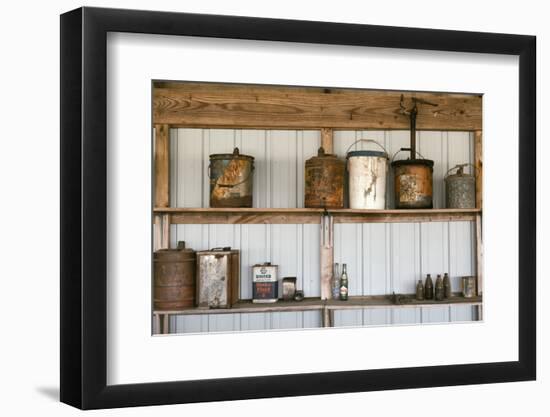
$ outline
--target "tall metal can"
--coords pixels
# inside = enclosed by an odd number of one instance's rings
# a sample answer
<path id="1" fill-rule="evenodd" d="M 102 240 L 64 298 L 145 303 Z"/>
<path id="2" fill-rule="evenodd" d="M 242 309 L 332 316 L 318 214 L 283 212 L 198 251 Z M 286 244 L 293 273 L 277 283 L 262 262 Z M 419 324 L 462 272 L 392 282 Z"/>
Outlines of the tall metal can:
<path id="1" fill-rule="evenodd" d="M 218 208 L 229 207 L 252 207 L 253 203 L 252 197 L 253 187 L 254 157 L 247 155 L 240 154 L 239 150 L 236 146 L 232 154 L 214 154 L 210 155 L 209 175 L 210 181 L 210 207 Z"/>
<path id="2" fill-rule="evenodd" d="M 193 306 L 195 298 L 195 264 L 196 254 L 194 250 L 185 248 L 185 242 L 179 241 L 177 249 L 162 249 L 154 252 L 153 256 L 154 270 L 154 310 L 177 310 Z"/>
<path id="3" fill-rule="evenodd" d="M 383 146 L 374 140 L 361 139 L 350 146 L 350 147 L 361 141 L 374 143 L 380 147 L 383 151 L 364 150 L 348 151 L 346 156 L 348 161 L 347 165 L 349 178 L 348 182 L 349 186 L 349 207 L 353 209 L 385 209 L 386 197 L 386 178 L 388 170 L 388 163 L 389 157 Z"/>
<path id="4" fill-rule="evenodd" d="M 317 155 L 309 159 L 305 162 L 305 199 L 304 204 L 306 208 L 330 208 L 335 209 L 344 207 L 344 190 L 345 162 L 333 154 L 326 154 L 324 148 L 320 147 Z"/>
<path id="5" fill-rule="evenodd" d="M 214 248 L 208 251 L 201 251 L 197 252 L 197 276 L 196 303 L 199 308 L 229 308 L 239 300 L 240 278 L 240 250 L 233 250 L 229 247 L 219 248 Z"/>
<path id="6" fill-rule="evenodd" d="M 470 164 L 459 164 L 449 170 L 445 176 L 446 196 L 446 208 L 475 208 L 476 204 L 476 196 L 475 175 L 464 174 L 464 168 Z M 449 173 L 456 169 L 458 169 L 455 174 L 449 175 Z"/>

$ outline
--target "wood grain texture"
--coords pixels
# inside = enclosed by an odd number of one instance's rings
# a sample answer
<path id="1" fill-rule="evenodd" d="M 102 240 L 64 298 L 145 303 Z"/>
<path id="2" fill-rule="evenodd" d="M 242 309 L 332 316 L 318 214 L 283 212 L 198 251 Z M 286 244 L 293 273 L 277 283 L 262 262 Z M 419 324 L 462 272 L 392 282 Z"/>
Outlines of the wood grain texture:
<path id="1" fill-rule="evenodd" d="M 181 310 L 167 311 L 155 311 L 154 314 L 165 315 L 201 315 L 224 314 L 247 313 L 275 312 L 296 311 L 316 311 L 349 310 L 374 309 L 391 307 L 396 309 L 403 308 L 434 307 L 439 307 L 453 305 L 478 305 L 482 303 L 482 297 L 465 298 L 456 293 L 450 298 L 442 301 L 428 300 L 419 301 L 415 300 L 413 294 L 401 294 L 405 301 L 403 304 L 394 304 L 388 296 L 383 295 L 350 297 L 347 301 L 335 300 L 322 300 L 319 298 L 307 298 L 302 301 L 284 301 L 280 300 L 274 303 L 261 304 L 259 303 L 254 303 L 250 300 L 241 300 L 230 308 L 224 309 L 208 309 L 190 308 Z"/>
<path id="2" fill-rule="evenodd" d="M 297 208 L 298 209 L 285 208 L 166 208 L 156 207 L 154 213 L 169 213 L 171 224 L 319 224 L 323 210 L 319 209 Z M 480 209 L 446 209 L 384 210 L 336 209 L 327 211 L 334 217 L 334 223 L 400 223 L 466 221 L 474 221 Z"/>
<path id="3" fill-rule="evenodd" d="M 170 203 L 170 147 L 169 126 L 165 124 L 155 125 L 155 139 L 154 162 L 154 196 L 155 206 L 160 207 L 168 207 Z"/>
<path id="4" fill-rule="evenodd" d="M 351 89 L 333 89 L 278 87 L 243 85 L 182 83 L 159 83 L 153 93 L 153 118 L 155 124 L 167 124 L 180 127 L 204 127 L 306 129 L 336 128 L 341 129 L 409 129 L 409 118 L 400 113 L 400 98 L 403 93 L 408 102 L 412 96 L 434 103 L 437 107 L 419 106 L 417 121 L 417 130 L 454 130 L 459 131 L 480 130 L 482 121 L 481 95 L 405 92 Z"/>
<path id="5" fill-rule="evenodd" d="M 334 150 L 333 143 L 333 130 L 329 128 L 322 128 L 321 131 L 321 145 L 324 149 L 325 153 L 330 154 L 332 154 Z"/>
<path id="6" fill-rule="evenodd" d="M 482 209 L 483 181 L 483 174 L 482 141 L 482 131 L 474 131 L 474 163 L 476 174 L 476 208 Z"/>

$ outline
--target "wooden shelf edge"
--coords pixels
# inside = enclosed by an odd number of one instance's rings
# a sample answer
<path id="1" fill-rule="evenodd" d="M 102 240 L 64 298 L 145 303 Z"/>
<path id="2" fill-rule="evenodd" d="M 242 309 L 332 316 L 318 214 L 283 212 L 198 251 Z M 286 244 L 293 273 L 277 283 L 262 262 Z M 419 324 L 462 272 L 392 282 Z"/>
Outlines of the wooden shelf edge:
<path id="1" fill-rule="evenodd" d="M 321 209 L 301 208 L 173 208 L 157 207 L 153 210 L 155 214 L 170 214 L 170 224 L 319 224 L 321 216 L 325 211 Z M 481 214 L 481 209 L 475 208 L 471 209 L 427 209 L 399 210 L 395 209 L 381 210 L 333 209 L 327 211 L 334 217 L 334 223 L 388 223 L 395 222 L 408 223 L 413 222 L 456 221 L 475 221 L 477 215 Z"/>
<path id="2" fill-rule="evenodd" d="M 478 296 L 471 298 L 465 298 L 461 296 L 453 296 L 452 298 L 441 301 L 430 300 L 416 301 L 412 295 L 406 295 L 406 302 L 402 304 L 395 304 L 386 296 L 378 296 L 350 297 L 349 301 L 331 300 L 322 301 L 318 298 L 307 298 L 301 302 L 293 301 L 284 301 L 280 300 L 276 303 L 254 304 L 249 300 L 241 301 L 231 308 L 221 309 L 192 308 L 180 310 L 169 310 L 171 311 L 158 310 L 153 312 L 154 315 L 189 315 L 222 314 L 257 313 L 276 312 L 293 312 L 323 310 L 323 309 L 334 310 L 366 309 L 389 308 L 412 308 L 437 307 L 457 305 L 482 305 L 482 297 Z"/>

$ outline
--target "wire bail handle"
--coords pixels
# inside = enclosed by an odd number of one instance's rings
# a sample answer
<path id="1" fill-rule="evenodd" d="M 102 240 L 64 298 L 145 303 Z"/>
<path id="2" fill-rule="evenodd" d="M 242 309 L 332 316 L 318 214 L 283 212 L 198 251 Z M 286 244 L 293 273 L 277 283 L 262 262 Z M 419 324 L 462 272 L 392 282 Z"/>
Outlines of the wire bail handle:
<path id="1" fill-rule="evenodd" d="M 401 148 L 394 154 L 391 160 L 392 164 L 393 163 L 395 158 L 400 152 L 411 151 L 411 149 L 409 148 Z M 416 151 L 414 152 L 419 155 L 422 159 L 426 159 L 420 152 Z"/>
<path id="2" fill-rule="evenodd" d="M 377 145 L 385 152 L 386 156 L 386 158 L 389 158 L 389 154 L 385 147 L 379 143 L 379 142 L 372 139 L 371 139 L 362 138 L 357 140 L 349 146 L 346 152 L 346 156 L 347 155 L 352 147 L 356 144 L 360 142 L 368 142 L 373 143 Z"/>
<path id="3" fill-rule="evenodd" d="M 463 175 L 464 173 L 464 168 L 468 166 L 472 167 L 473 169 L 474 175 L 477 175 L 477 170 L 475 166 L 471 163 L 465 163 L 461 164 L 458 164 L 455 166 L 449 169 L 445 175 L 444 178 L 445 179 L 448 177 L 450 172 L 458 168 L 457 175 Z"/>

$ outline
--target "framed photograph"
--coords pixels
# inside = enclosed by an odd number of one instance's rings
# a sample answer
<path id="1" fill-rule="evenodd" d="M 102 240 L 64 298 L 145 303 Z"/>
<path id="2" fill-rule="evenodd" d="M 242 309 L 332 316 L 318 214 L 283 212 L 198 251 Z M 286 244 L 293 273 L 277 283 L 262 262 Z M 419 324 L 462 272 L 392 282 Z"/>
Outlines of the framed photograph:
<path id="1" fill-rule="evenodd" d="M 536 376 L 536 222 L 535 37 L 516 35 L 85 7 L 61 15 L 61 402 L 87 409 L 533 380 Z"/>

